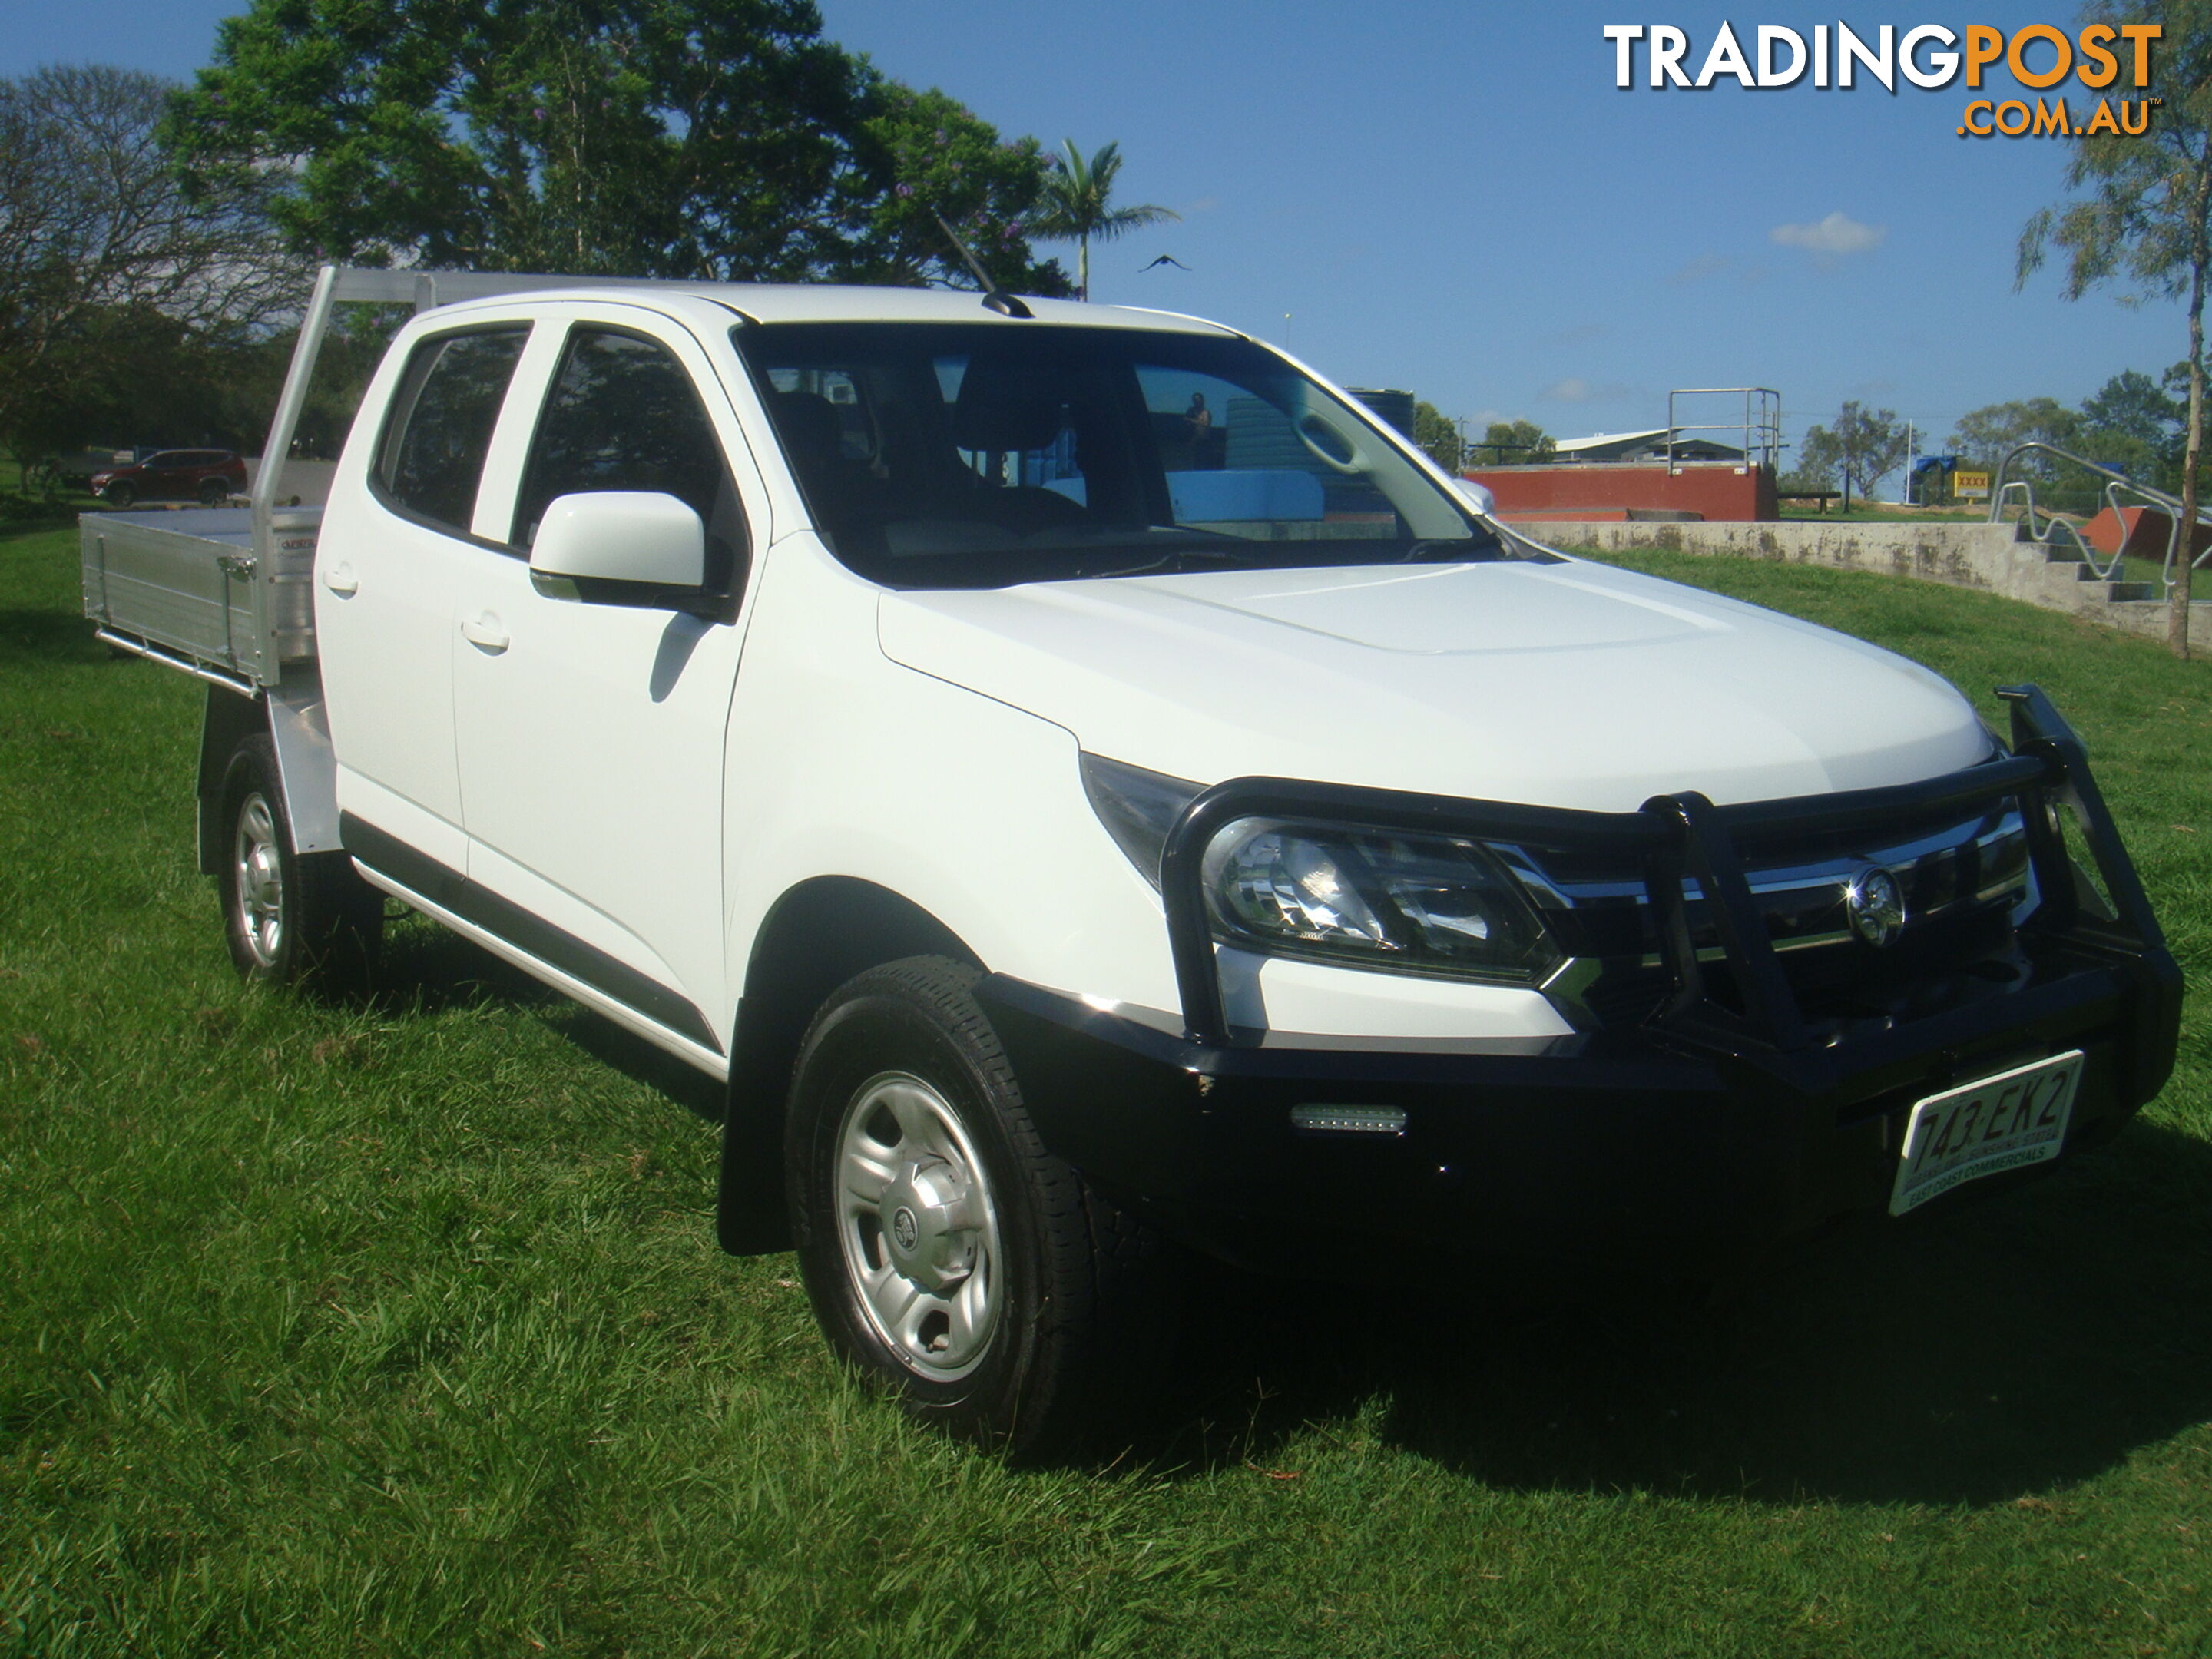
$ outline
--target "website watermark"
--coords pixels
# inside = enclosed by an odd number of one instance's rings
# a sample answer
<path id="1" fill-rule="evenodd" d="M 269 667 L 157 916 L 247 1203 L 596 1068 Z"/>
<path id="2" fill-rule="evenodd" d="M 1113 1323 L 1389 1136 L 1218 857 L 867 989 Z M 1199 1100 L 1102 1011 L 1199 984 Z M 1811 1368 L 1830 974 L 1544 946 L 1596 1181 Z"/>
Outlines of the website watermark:
<path id="1" fill-rule="evenodd" d="M 2072 33 L 2048 24 L 2031 24 L 2009 31 L 1972 23 L 1958 31 L 1941 24 L 1883 25 L 1863 34 L 1842 21 L 1803 29 L 1761 23 L 1740 33 L 1724 20 L 1700 54 L 1688 30 L 1662 23 L 1604 25 L 1602 36 L 1613 48 L 1616 88 L 1704 91 L 1729 81 L 1745 90 L 1852 90 L 1871 84 L 1895 94 L 1900 82 L 1936 92 L 1962 83 L 1968 91 L 1981 91 L 1984 75 L 2001 66 L 2019 86 L 2038 93 L 2057 90 L 2070 79 L 2096 98 L 2077 110 L 2062 94 L 2051 97 L 1971 100 L 1961 110 L 1954 130 L 1960 137 L 2082 137 L 2145 133 L 2162 98 L 2144 95 L 2152 83 L 2154 50 L 2163 33 L 2160 25 L 2090 23 Z"/>

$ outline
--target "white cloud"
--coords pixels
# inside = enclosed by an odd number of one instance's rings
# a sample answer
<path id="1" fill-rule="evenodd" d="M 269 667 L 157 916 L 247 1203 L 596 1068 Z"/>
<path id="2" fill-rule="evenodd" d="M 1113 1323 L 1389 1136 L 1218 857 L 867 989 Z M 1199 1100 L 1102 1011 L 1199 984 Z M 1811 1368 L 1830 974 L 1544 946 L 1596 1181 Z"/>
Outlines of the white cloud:
<path id="1" fill-rule="evenodd" d="M 1620 385 L 1610 383 L 1595 384 L 1578 377 L 1570 377 L 1560 380 L 1547 388 L 1542 395 L 1546 399 L 1574 404 L 1614 401 L 1630 395 L 1632 388 Z"/>
<path id="2" fill-rule="evenodd" d="M 1838 210 L 1812 224 L 1787 224 L 1777 227 L 1770 233 L 1771 240 L 1781 245 L 1798 247 L 1821 256 L 1838 257 L 1870 251 L 1886 240 L 1888 227 L 1865 224 L 1850 219 Z"/>
<path id="3" fill-rule="evenodd" d="M 1705 254 L 1691 261 L 1674 272 L 1668 280 L 1675 284 L 1686 284 L 1718 275 L 1731 268 L 1731 261 L 1717 255 Z"/>

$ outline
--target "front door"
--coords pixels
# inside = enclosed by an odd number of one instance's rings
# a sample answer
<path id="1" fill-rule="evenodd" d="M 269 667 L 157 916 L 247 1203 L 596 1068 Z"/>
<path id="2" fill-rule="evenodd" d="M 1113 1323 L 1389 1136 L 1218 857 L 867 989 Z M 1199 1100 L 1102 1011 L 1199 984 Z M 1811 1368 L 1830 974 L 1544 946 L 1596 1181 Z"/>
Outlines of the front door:
<path id="1" fill-rule="evenodd" d="M 611 306 L 542 319 L 543 402 L 519 392 L 501 432 L 520 458 L 503 500 L 479 514 L 476 543 L 454 585 L 454 708 L 471 884 L 514 908 L 513 942 L 603 994 L 712 1051 L 726 1048 L 721 857 L 724 740 L 742 640 L 738 625 L 750 543 L 738 478 L 758 501 L 758 479 L 728 459 L 745 455 L 728 402 L 700 347 L 682 329 L 653 314 Z M 547 504 L 564 494 L 639 490 L 670 493 L 695 507 L 707 526 L 712 616 L 556 597 L 533 586 L 526 556 Z"/>

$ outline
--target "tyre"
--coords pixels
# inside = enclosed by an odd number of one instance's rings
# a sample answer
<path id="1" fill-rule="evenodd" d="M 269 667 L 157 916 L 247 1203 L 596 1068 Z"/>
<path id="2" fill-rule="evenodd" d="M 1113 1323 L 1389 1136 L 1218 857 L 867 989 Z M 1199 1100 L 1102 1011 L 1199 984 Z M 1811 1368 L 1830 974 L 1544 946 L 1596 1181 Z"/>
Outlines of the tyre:
<path id="1" fill-rule="evenodd" d="M 222 798 L 225 830 L 218 878 L 227 940 L 234 966 L 246 979 L 276 985 L 311 985 L 335 990 L 359 989 L 369 982 L 381 949 L 382 896 L 361 878 L 343 853 L 295 854 L 273 746 L 267 736 L 257 734 L 241 742 L 228 769 Z"/>
<path id="2" fill-rule="evenodd" d="M 230 492 L 228 484 L 222 479 L 210 478 L 201 483 L 198 492 L 199 502 L 205 506 L 221 506 L 228 499 Z"/>
<path id="3" fill-rule="evenodd" d="M 842 987 L 817 1014 L 800 1048 L 787 1121 L 787 1170 L 793 1234 L 813 1310 L 833 1349 L 866 1379 L 896 1397 L 914 1418 L 1016 1458 L 1060 1456 L 1114 1431 L 1146 1379 L 1158 1377 L 1172 1325 L 1176 1264 L 1157 1238 L 1042 1148 L 1000 1043 L 969 989 L 978 972 L 940 957 L 913 957 L 866 972 Z"/>
<path id="4" fill-rule="evenodd" d="M 134 504 L 137 497 L 137 489 L 130 482 L 118 480 L 110 483 L 102 493 L 102 498 L 107 505 L 117 509 L 126 509 Z"/>

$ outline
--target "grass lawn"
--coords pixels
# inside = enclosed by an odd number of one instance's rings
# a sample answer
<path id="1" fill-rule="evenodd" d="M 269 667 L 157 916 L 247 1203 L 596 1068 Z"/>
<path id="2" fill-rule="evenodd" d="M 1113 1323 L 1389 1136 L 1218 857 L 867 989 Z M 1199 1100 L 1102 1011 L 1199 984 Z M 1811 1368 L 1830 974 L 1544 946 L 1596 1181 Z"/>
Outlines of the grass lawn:
<path id="1" fill-rule="evenodd" d="M 1856 500 L 1848 514 L 1840 509 L 1840 503 L 1832 503 L 1825 514 L 1814 506 L 1784 501 L 1778 509 L 1781 520 L 1840 522 L 1981 522 L 1985 515 L 1983 508 L 1966 507 L 1940 508 L 1905 507 L 1892 504 L 1867 505 Z"/>
<path id="2" fill-rule="evenodd" d="M 191 852 L 198 688 L 180 675 L 106 656 L 78 617 L 72 532 L 0 533 L 0 1656 L 951 1655 L 2207 1655 L 2212 1647 L 2212 1131 L 2202 995 L 2212 957 L 2212 670 L 2067 617 L 1933 585 L 1777 564 L 1656 555 L 1622 561 L 1827 622 L 1904 650 L 1970 688 L 2037 678 L 2081 727 L 2197 993 L 2173 1085 L 2115 1145 L 1999 1203 L 1778 1257 L 1718 1305 L 1616 1297 L 1478 1316 L 1437 1295 L 1212 1282 L 1222 1304 L 1184 1432 L 1109 1469 L 1017 1473 L 915 1431 L 833 1372 L 787 1258 L 725 1259 L 713 1246 L 714 1091 L 424 923 L 395 931 L 390 1000 L 348 1008 L 247 992 L 233 977 Z M 1440 1284 L 1479 1281 L 1482 1263 L 1439 1261 Z"/>
<path id="3" fill-rule="evenodd" d="M 0 523 L 19 530 L 27 523 L 50 520 L 58 514 L 98 509 L 100 501 L 79 486 L 68 489 L 57 500 L 37 494 L 25 494 L 23 468 L 15 459 L 0 453 Z"/>

